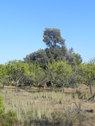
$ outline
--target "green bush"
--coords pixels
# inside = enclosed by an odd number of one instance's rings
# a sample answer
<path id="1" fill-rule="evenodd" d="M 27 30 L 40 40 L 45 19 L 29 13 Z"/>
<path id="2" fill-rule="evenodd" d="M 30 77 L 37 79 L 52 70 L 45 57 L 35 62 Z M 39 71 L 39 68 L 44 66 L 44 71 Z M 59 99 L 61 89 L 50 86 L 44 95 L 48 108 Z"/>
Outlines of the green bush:
<path id="1" fill-rule="evenodd" d="M 2 126 L 15 126 L 18 122 L 18 120 L 16 116 L 16 113 L 12 111 L 7 111 L 9 112 L 5 113 L 1 116 L 1 120 Z"/>

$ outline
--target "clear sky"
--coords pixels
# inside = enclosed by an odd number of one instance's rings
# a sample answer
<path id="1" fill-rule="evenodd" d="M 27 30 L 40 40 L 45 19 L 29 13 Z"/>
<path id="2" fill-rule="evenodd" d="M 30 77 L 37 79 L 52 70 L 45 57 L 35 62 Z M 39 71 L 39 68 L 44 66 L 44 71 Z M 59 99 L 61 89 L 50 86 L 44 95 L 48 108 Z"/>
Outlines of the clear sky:
<path id="1" fill-rule="evenodd" d="M 73 47 L 73 48 L 76 53 L 80 53 L 82 57 L 84 62 L 86 62 L 90 59 L 94 57 L 95 57 L 95 0 L 0 0 L 0 64 L 8 62 L 10 60 L 14 60 L 14 59 L 18 60 L 23 59 L 26 55 L 38 50 L 38 49 L 42 49 L 46 48 L 46 46 L 42 40 L 43 40 L 43 32 L 45 28 L 59 28 L 61 32 L 62 37 L 66 40 L 65 43 L 68 49 L 69 48 Z"/>

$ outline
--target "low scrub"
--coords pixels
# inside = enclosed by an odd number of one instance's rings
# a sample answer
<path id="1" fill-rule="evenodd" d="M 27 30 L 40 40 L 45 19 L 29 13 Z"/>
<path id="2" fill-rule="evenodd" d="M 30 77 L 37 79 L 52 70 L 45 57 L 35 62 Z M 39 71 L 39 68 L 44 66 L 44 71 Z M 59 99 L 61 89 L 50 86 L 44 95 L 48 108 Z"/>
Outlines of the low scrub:
<path id="1" fill-rule="evenodd" d="M 11 111 L 7 111 L 9 112 L 5 113 L 5 107 L 4 106 L 2 97 L 0 95 L 0 126 L 17 126 L 18 122 L 18 120 L 15 112 Z"/>

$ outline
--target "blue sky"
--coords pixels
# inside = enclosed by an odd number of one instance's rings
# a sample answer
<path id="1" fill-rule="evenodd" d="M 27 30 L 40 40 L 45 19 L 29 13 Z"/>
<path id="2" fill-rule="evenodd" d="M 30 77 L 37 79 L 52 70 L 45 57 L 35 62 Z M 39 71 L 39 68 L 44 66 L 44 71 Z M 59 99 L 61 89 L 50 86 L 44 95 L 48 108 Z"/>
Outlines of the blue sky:
<path id="1" fill-rule="evenodd" d="M 14 59 L 18 60 L 23 59 L 26 55 L 38 50 L 38 49 L 42 49 L 46 48 L 46 46 L 42 40 L 43 40 L 43 32 L 45 28 L 59 28 L 61 32 L 62 37 L 66 40 L 65 43 L 67 47 L 68 48 L 69 48 L 73 47 L 74 51 L 82 56 L 83 60 L 83 62 L 87 62 L 91 58 L 95 57 L 95 0 L 0 0 L 0 64 L 8 62 L 10 60 L 14 60 Z"/>

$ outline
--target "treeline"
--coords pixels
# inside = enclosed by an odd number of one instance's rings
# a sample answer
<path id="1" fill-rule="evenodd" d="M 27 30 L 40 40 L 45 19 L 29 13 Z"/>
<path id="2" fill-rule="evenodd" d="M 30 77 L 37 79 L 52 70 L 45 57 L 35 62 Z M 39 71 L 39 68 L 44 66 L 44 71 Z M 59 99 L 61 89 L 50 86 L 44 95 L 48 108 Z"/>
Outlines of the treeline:
<path id="1" fill-rule="evenodd" d="M 66 86 L 74 86 L 74 84 L 81 83 L 89 84 L 94 78 L 95 76 L 95 64 L 82 64 L 71 66 L 73 65 L 69 64 L 65 61 L 53 61 L 52 63 L 48 62 L 46 66 L 46 69 L 42 68 L 39 64 L 33 63 L 26 63 L 22 61 L 11 61 L 4 65 L 0 65 L 0 80 L 2 84 L 4 84 L 3 83 L 8 85 L 13 84 L 15 84 L 15 82 L 19 81 L 20 84 L 29 85 L 34 85 L 38 86 L 39 85 L 43 85 L 44 81 L 50 81 L 55 84 L 57 85 L 55 86 L 60 86 L 64 84 Z"/>
<path id="2" fill-rule="evenodd" d="M 47 48 L 43 50 L 42 49 L 28 55 L 24 58 L 24 61 L 10 61 L 6 64 L 4 65 L 0 65 L 0 80 L 4 87 L 4 84 L 10 85 L 14 85 L 18 86 L 18 85 L 43 86 L 44 82 L 51 84 L 55 85 L 56 87 L 60 87 L 64 86 L 69 87 L 74 87 L 78 85 L 76 84 L 80 84 L 82 83 L 86 84 L 90 86 L 93 84 L 95 75 L 95 62 L 91 62 L 84 64 L 82 63 L 82 59 L 80 55 L 80 54 L 75 53 L 72 48 L 70 49 L 68 49 L 66 48 L 64 39 L 61 37 L 60 30 L 58 29 L 52 28 L 54 29 L 48 28 L 44 30 L 43 41 L 47 44 Z"/>

